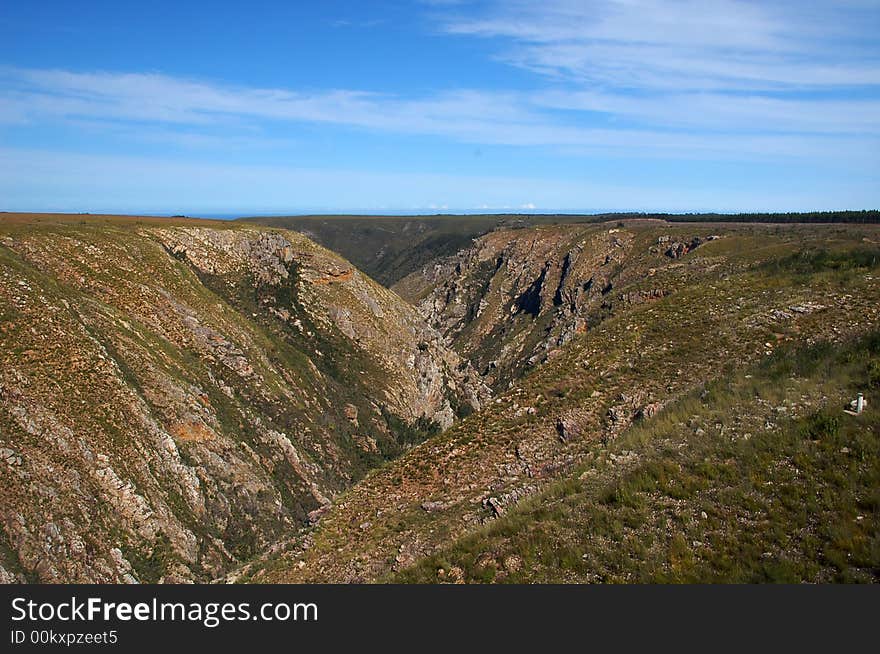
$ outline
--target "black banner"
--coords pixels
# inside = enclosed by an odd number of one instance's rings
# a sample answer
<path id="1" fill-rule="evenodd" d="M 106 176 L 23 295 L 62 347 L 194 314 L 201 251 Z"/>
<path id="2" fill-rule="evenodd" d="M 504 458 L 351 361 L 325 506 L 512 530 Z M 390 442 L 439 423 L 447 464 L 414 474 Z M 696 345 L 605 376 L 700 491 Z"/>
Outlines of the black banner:
<path id="1" fill-rule="evenodd" d="M 66 586 L 9 586 L 2 589 L 5 646 L 0 650 L 11 652 L 44 649 L 94 648 L 127 651 L 191 644 L 225 651 L 259 646 L 262 652 L 273 644 L 296 648 L 359 644 L 416 651 L 426 645 L 454 650 L 467 645 L 554 647 L 577 642 L 588 650 L 610 644 L 619 647 L 685 645 L 709 650 L 721 645 L 793 647 L 799 645 L 858 648 L 872 641 L 879 596 L 876 587 L 715 587 L 453 586 L 104 586 L 70 585 Z"/>

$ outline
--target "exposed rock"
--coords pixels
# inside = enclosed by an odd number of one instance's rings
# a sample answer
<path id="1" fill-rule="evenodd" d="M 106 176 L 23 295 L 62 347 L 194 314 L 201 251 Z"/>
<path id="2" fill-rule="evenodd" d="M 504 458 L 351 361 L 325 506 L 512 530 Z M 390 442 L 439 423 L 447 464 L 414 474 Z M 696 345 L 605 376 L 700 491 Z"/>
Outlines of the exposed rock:
<path id="1" fill-rule="evenodd" d="M 0 448 L 0 460 L 4 460 L 8 466 L 22 466 L 22 457 L 13 450 L 9 448 Z"/>
<path id="2" fill-rule="evenodd" d="M 483 552 L 477 556 L 474 562 L 474 567 L 478 570 L 483 570 L 490 569 L 497 570 L 499 566 L 498 562 L 493 554 L 489 552 Z"/>
<path id="3" fill-rule="evenodd" d="M 567 441 L 579 437 L 581 434 L 581 428 L 572 417 L 558 417 L 556 423 L 556 429 L 560 439 L 563 441 Z"/>
<path id="4" fill-rule="evenodd" d="M 542 363 L 560 354 L 560 346 L 588 330 L 587 312 L 613 289 L 613 271 L 605 264 L 624 255 L 632 243 L 632 234 L 628 229 L 594 230 L 588 237 L 572 242 L 569 229 L 535 230 L 531 238 L 521 239 L 515 230 L 500 230 L 476 239 L 472 246 L 451 257 L 440 260 L 407 277 L 393 288 L 403 290 L 428 286 L 433 289 L 419 301 L 419 309 L 429 324 L 434 326 L 483 373 L 487 384 L 502 389 L 521 368 Z M 529 331 L 544 320 L 541 338 L 529 340 Z"/>
<path id="5" fill-rule="evenodd" d="M 655 416 L 662 407 L 661 403 L 649 403 L 642 407 L 637 413 L 637 417 L 641 419 L 649 419 Z"/>
<path id="6" fill-rule="evenodd" d="M 503 514 L 505 509 L 503 505 L 498 498 L 494 497 L 488 497 L 483 503 L 485 507 L 491 510 L 494 517 L 499 517 Z"/>
<path id="7" fill-rule="evenodd" d="M 522 558 L 517 555 L 509 555 L 504 558 L 503 563 L 503 567 L 509 572 L 513 573 L 517 572 L 522 569 L 523 565 Z"/>
<path id="8" fill-rule="evenodd" d="M 667 296 L 668 292 L 663 289 L 651 289 L 647 290 L 643 290 L 635 291 L 619 295 L 619 300 L 629 305 L 639 304 L 646 301 L 661 299 Z"/>
<path id="9" fill-rule="evenodd" d="M 0 564 L 8 574 L 4 551 L 29 575 L 43 582 L 204 581 L 218 576 L 324 514 L 332 499 L 364 472 L 364 462 L 378 463 L 408 446 L 391 427 L 425 421 L 447 427 L 456 419 L 451 405 L 478 409 L 489 393 L 476 374 L 410 306 L 332 254 L 299 235 L 266 229 L 106 224 L 98 230 L 72 222 L 47 229 L 37 226 L 8 243 L 0 268 L 0 311 L 14 318 L 0 324 L 0 467 L 4 472 Z"/>
<path id="10" fill-rule="evenodd" d="M 665 255 L 673 259 L 677 259 L 692 251 L 698 247 L 704 242 L 702 238 L 698 237 L 694 237 L 689 242 L 673 241 L 667 241 L 669 244 L 665 252 Z"/>
<path id="11" fill-rule="evenodd" d="M 446 575 L 450 582 L 457 584 L 464 584 L 464 572 L 461 568 L 457 566 L 452 566 Z"/>
<path id="12" fill-rule="evenodd" d="M 376 439 L 368 435 L 362 434 L 356 434 L 352 437 L 358 447 L 363 451 L 369 453 L 379 453 L 379 448 Z"/>
<path id="13" fill-rule="evenodd" d="M 429 513 L 445 510 L 450 504 L 441 502 L 433 501 L 426 501 L 421 504 L 421 508 L 425 511 Z"/>
<path id="14" fill-rule="evenodd" d="M 353 424 L 353 425 L 358 426 L 358 411 L 357 407 L 349 403 L 344 406 L 343 411 L 345 418 Z"/>
<path id="15" fill-rule="evenodd" d="M 308 513 L 308 519 L 309 523 L 313 524 L 317 524 L 320 520 L 323 515 L 331 508 L 331 505 L 327 504 L 316 509 Z"/>
<path id="16" fill-rule="evenodd" d="M 821 304 L 809 302 L 807 302 L 797 305 L 789 306 L 790 311 L 800 314 L 807 314 L 819 311 L 825 310 L 827 307 Z"/>

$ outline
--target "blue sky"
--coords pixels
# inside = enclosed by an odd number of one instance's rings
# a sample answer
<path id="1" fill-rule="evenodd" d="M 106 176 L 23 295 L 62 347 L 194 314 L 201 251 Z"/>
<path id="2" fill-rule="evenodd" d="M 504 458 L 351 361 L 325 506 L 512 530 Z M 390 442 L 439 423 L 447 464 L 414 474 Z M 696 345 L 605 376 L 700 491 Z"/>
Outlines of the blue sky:
<path id="1" fill-rule="evenodd" d="M 184 213 L 197 214 L 341 211 L 800 210 L 880 208 L 880 2 L 873 0 L 818 2 L 711 0 L 620 0 L 309 2 L 165 2 L 32 1 L 0 3 L 0 210 Z"/>

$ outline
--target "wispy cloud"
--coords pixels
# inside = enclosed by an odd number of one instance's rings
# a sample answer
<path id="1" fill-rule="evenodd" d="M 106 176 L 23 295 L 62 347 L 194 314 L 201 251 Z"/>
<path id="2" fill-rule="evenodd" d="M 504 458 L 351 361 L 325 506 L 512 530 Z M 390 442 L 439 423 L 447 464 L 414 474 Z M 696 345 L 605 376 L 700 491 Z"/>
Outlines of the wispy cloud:
<path id="1" fill-rule="evenodd" d="M 450 9 L 436 14 L 441 31 L 495 41 L 498 60 L 537 73 L 544 81 L 529 100 L 531 104 L 588 120 L 599 117 L 622 147 L 642 131 L 644 148 L 679 156 L 685 151 L 695 156 L 753 156 L 757 155 L 832 156 L 859 152 L 877 163 L 880 129 L 880 40 L 875 27 L 880 19 L 880 4 L 870 0 L 818 1 L 814 2 L 727 0 L 546 0 L 538 4 L 527 0 L 488 1 L 476 12 Z M 594 133 L 594 142 L 606 140 L 610 132 Z"/>
<path id="2" fill-rule="evenodd" d="M 663 94 L 661 102 L 655 95 L 635 95 L 593 90 L 575 91 L 548 90 L 534 101 L 546 107 L 587 112 L 596 112 L 662 126 L 732 132 L 768 132 L 814 134 L 845 134 L 880 135 L 880 99 L 839 99 L 829 98 L 811 99 L 770 97 L 758 94 L 734 94 L 715 92 L 686 93 L 674 92 Z"/>
<path id="3" fill-rule="evenodd" d="M 586 84 L 610 85 L 619 88 L 692 90 L 817 88 L 880 84 L 880 63 L 876 34 L 877 2 L 757 2 L 738 0 L 549 0 L 539 3 L 515 0 L 490 3 L 480 16 L 452 14 L 443 20 L 443 29 L 451 33 L 484 37 L 504 37 L 513 43 L 500 54 L 504 60 L 523 67 Z"/>
<path id="4" fill-rule="evenodd" d="M 438 33 L 482 42 L 502 65 L 469 77 L 470 88 L 455 88 L 455 76 L 424 80 L 417 91 L 377 92 L 367 79 L 361 88 L 338 88 L 332 76 L 325 87 L 260 86 L 141 70 L 113 71 L 0 67 L 0 138 L 36 147 L 60 135 L 56 152 L 12 148 L 0 153 L 0 197 L 9 207 L 16 199 L 54 197 L 58 208 L 87 207 L 88 197 L 101 197 L 105 209 L 124 209 L 123 198 L 168 197 L 166 205 L 219 207 L 250 199 L 252 206 L 283 209 L 308 196 L 308 205 L 340 206 L 340 187 L 353 198 L 375 198 L 375 204 L 420 207 L 593 207 L 694 209 L 876 206 L 880 157 L 880 45 L 876 28 L 880 12 L 877 0 L 848 0 L 815 2 L 731 0 L 569 0 L 461 2 L 454 0 L 423 0 L 420 7 Z M 429 175 L 426 171 L 451 168 L 434 165 L 434 147 L 453 144 L 487 152 L 459 175 Z M 331 169 L 347 156 L 364 157 L 358 147 L 376 135 L 395 137 L 379 162 L 370 161 L 363 171 Z M 327 141 L 340 153 L 315 158 L 315 170 L 284 167 L 316 144 Z M 399 172 L 396 147 L 400 144 L 421 169 Z M 699 185 L 704 162 L 741 175 L 741 179 L 707 175 Z M 523 177 L 484 175 L 503 159 L 500 169 L 521 171 Z M 588 176 L 607 167 L 620 169 L 621 183 L 610 173 L 600 182 Z M 656 185 L 638 174 L 658 170 Z M 674 179 L 665 167 L 690 171 Z M 274 161 L 276 166 L 250 167 L 253 161 Z M 722 190 L 728 205 L 722 207 L 713 188 Z"/>
<path id="5" fill-rule="evenodd" d="M 128 131 L 139 138 L 179 134 L 181 143 L 218 145 L 225 139 L 231 148 L 238 142 L 269 142 L 276 125 L 310 123 L 401 134 L 443 137 L 466 143 L 563 149 L 568 152 L 601 152 L 624 155 L 706 158 L 801 157 L 845 152 L 847 157 L 871 157 L 875 144 L 864 138 L 880 135 L 880 102 L 873 100 L 780 99 L 703 93 L 669 95 L 659 107 L 651 98 L 575 89 L 547 89 L 536 92 L 489 90 L 457 90 L 416 98 L 341 89 L 304 92 L 285 89 L 243 87 L 150 73 L 81 72 L 6 68 L 0 72 L 0 123 L 37 124 L 54 121 L 88 125 L 93 131 L 103 124 L 109 132 L 123 137 Z M 588 114 L 604 114 L 608 121 L 584 121 Z M 218 127 L 225 130 L 222 138 L 216 135 Z"/>

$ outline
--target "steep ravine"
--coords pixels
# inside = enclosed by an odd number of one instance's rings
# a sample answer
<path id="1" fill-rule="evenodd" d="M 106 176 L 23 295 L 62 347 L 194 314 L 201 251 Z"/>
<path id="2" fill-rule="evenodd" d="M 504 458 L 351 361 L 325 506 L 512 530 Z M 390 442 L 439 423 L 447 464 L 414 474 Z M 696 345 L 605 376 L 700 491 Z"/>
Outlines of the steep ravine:
<path id="1" fill-rule="evenodd" d="M 606 466 L 608 445 L 633 427 L 664 418 L 664 409 L 703 391 L 722 375 L 747 375 L 749 368 L 774 355 L 778 347 L 827 342 L 843 343 L 875 330 L 880 322 L 877 276 L 877 228 L 868 227 L 673 226 L 632 221 L 620 226 L 565 226 L 496 232 L 476 240 L 474 247 L 425 269 L 408 289 L 396 285 L 463 356 L 473 351 L 477 369 L 495 377 L 497 396 L 481 410 L 380 468 L 339 496 L 315 527 L 290 540 L 280 542 L 226 579 L 241 582 L 372 582 L 391 578 L 469 538 L 468 546 L 479 555 L 481 537 L 496 519 L 561 480 L 575 488 L 591 475 L 592 462 Z M 446 567 L 436 571 L 438 582 L 460 581 L 463 576 Z M 539 554 L 551 559 L 558 544 L 542 541 Z M 624 463 L 640 461 L 641 451 L 627 451 Z"/>
<path id="2" fill-rule="evenodd" d="M 457 414 L 475 412 L 489 395 L 479 379 L 407 303 L 354 269 L 350 264 L 298 234 L 262 228 L 181 226 L 171 221 L 157 225 L 62 220 L 39 224 L 8 224 L 0 227 L 0 480 L 0 580 L 54 582 L 204 581 L 212 579 L 314 520 L 340 492 L 377 465 L 450 425 Z"/>
<path id="3" fill-rule="evenodd" d="M 664 297 L 675 289 L 657 271 L 676 263 L 680 256 L 720 237 L 710 227 L 658 228 L 652 221 L 630 221 L 625 224 L 542 226 L 525 229 L 500 229 L 475 239 L 472 245 L 452 256 L 439 258 L 401 280 L 391 288 L 416 305 L 426 321 L 444 335 L 450 345 L 471 362 L 489 384 L 498 389 L 511 387 L 525 372 L 553 358 L 568 341 L 591 328 L 615 310 Z M 645 243 L 646 233 L 658 233 L 653 243 Z"/>
<path id="4" fill-rule="evenodd" d="M 602 453 L 606 444 L 727 371 L 743 368 L 772 355 L 776 343 L 846 339 L 877 326 L 879 301 L 874 260 L 857 252 L 880 241 L 876 227 L 800 227 L 677 225 L 635 220 L 613 225 L 565 225 L 492 230 L 450 256 L 445 250 L 387 290 L 345 260 L 297 233 L 257 226 L 162 222 L 68 220 L 0 226 L 0 581 L 376 581 L 406 570 L 486 525 Z"/>

